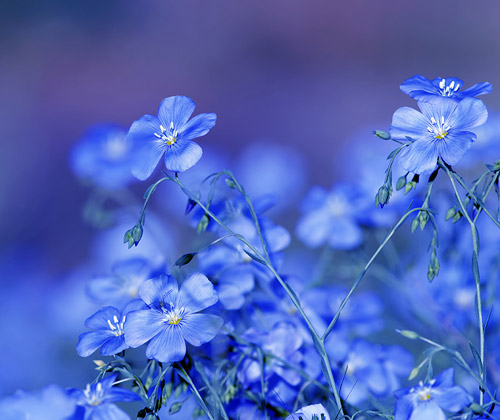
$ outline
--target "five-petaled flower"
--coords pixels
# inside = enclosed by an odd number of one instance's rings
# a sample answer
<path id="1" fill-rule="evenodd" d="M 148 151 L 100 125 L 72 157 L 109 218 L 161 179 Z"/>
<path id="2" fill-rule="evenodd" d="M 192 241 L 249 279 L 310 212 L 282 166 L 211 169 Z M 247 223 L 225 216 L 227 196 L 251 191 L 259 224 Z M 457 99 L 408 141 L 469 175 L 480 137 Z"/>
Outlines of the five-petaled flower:
<path id="1" fill-rule="evenodd" d="M 184 172 L 196 164 L 202 155 L 202 149 L 193 139 L 205 135 L 215 125 L 216 115 L 212 113 L 200 114 L 190 120 L 189 119 L 194 111 L 196 105 L 190 98 L 183 96 L 172 96 L 164 99 L 160 104 L 158 111 L 158 116 L 145 115 L 132 124 L 127 135 L 127 140 L 131 141 L 136 158 L 132 165 L 132 174 L 141 180 L 145 180 L 152 174 L 163 154 L 165 154 L 165 165 L 167 169 L 176 172 Z"/>
<path id="2" fill-rule="evenodd" d="M 442 158 L 447 164 L 452 165 L 456 164 L 470 147 L 476 136 L 470 129 L 481 125 L 486 121 L 488 114 L 487 110 L 482 101 L 472 98 L 466 98 L 458 103 L 448 98 L 439 98 L 432 102 L 417 102 L 421 112 L 409 107 L 401 107 L 394 113 L 390 133 L 393 139 L 406 140 L 411 139 L 412 143 L 403 149 L 400 154 L 400 164 L 406 171 L 418 174 L 432 172 L 436 167 L 438 158 Z"/>
<path id="3" fill-rule="evenodd" d="M 196 347 L 213 339 L 223 324 L 222 318 L 212 314 L 202 314 L 197 312 L 215 304 L 218 300 L 218 296 L 211 282 L 202 273 L 194 273 L 184 281 L 179 289 L 176 279 L 169 275 L 162 275 L 144 282 L 139 291 L 139 295 L 149 308 L 129 313 L 127 323 L 125 327 L 125 341 L 131 347 L 138 347 L 150 340 L 146 352 L 146 356 L 167 363 L 179 361 L 185 357 L 186 349 L 185 340 Z"/>

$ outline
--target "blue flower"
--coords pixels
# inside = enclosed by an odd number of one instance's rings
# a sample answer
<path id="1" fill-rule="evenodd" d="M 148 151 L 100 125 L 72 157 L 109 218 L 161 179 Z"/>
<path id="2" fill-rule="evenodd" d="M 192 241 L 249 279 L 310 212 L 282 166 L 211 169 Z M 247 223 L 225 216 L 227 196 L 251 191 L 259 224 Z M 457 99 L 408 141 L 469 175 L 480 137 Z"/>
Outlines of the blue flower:
<path id="1" fill-rule="evenodd" d="M 130 347 L 125 343 L 124 334 L 124 326 L 126 322 L 128 313 L 136 310 L 143 309 L 145 306 L 141 300 L 137 299 L 129 303 L 122 312 L 114 307 L 108 306 L 103 308 L 90 317 L 85 322 L 85 326 L 93 330 L 80 335 L 77 346 L 77 351 L 80 356 L 86 357 L 93 353 L 100 347 L 101 349 L 100 354 L 106 356 L 114 355 Z"/>
<path id="2" fill-rule="evenodd" d="M 131 165 L 133 161 L 132 146 L 130 140 L 126 138 L 126 130 L 118 126 L 110 124 L 101 124 L 91 128 L 75 146 L 72 151 L 70 162 L 74 173 L 77 177 L 90 181 L 96 185 L 104 188 L 113 189 L 117 189 L 125 187 L 134 179 L 131 172 Z"/>
<path id="3" fill-rule="evenodd" d="M 403 92 L 416 100 L 426 102 L 430 102 L 440 97 L 448 97 L 458 102 L 465 98 L 486 94 L 492 92 L 492 85 L 487 82 L 476 84 L 465 90 L 459 91 L 465 82 L 457 78 L 436 78 L 432 81 L 420 75 L 416 75 L 403 82 L 400 87 Z"/>
<path id="4" fill-rule="evenodd" d="M 418 386 L 399 390 L 394 393 L 397 400 L 396 403 L 394 420 L 446 420 L 447 416 L 443 410 L 453 413 L 456 413 L 472 403 L 473 399 L 462 387 L 453 385 L 454 381 L 454 370 L 450 368 L 441 373 L 436 378 L 425 384 L 420 382 Z"/>
<path id="5" fill-rule="evenodd" d="M 472 98 L 466 98 L 458 103 L 448 98 L 440 98 L 432 103 L 418 102 L 421 113 L 410 107 L 401 107 L 394 113 L 390 133 L 394 139 L 407 140 L 409 136 L 413 141 L 401 151 L 399 159 L 401 165 L 406 171 L 418 174 L 432 172 L 436 167 L 438 158 L 441 158 L 450 165 L 456 164 L 470 147 L 477 135 L 469 130 L 480 125 L 486 121 L 488 114 L 485 106 L 482 101 Z"/>
<path id="6" fill-rule="evenodd" d="M 315 404 L 300 408 L 300 409 L 286 418 L 286 420 L 330 420 L 329 414 L 325 407 L 321 404 Z"/>
<path id="7" fill-rule="evenodd" d="M 118 375 L 114 374 L 96 383 L 87 385 L 85 390 L 73 389 L 68 392 L 77 400 L 77 404 L 85 410 L 84 417 L 85 420 L 129 420 L 130 418 L 126 413 L 115 405 L 114 402 L 130 402 L 140 400 L 139 396 L 135 393 L 129 390 L 113 386 Z"/>
<path id="8" fill-rule="evenodd" d="M 182 360 L 185 356 L 186 350 L 185 340 L 196 347 L 213 339 L 223 324 L 223 320 L 219 316 L 211 314 L 201 314 L 197 312 L 215 304 L 219 300 L 211 282 L 203 275 L 199 273 L 194 273 L 183 282 L 179 290 L 176 279 L 172 276 L 163 275 L 144 282 L 139 291 L 140 298 L 148 305 L 148 309 L 131 312 L 128 316 L 128 320 L 125 326 L 125 342 L 131 347 L 138 347 L 150 340 L 146 353 L 147 358 L 153 358 L 161 362 L 174 362 Z"/>
<path id="9" fill-rule="evenodd" d="M 189 119 L 194 111 L 196 105 L 191 99 L 184 96 L 174 96 L 163 99 L 158 110 L 158 117 L 151 115 L 145 115 L 132 124 L 126 138 L 132 142 L 136 156 L 132 166 L 132 174 L 141 180 L 145 180 L 151 175 L 163 154 L 165 154 L 165 165 L 167 169 L 176 172 L 184 172 L 196 164 L 202 155 L 202 149 L 198 144 L 192 141 L 195 138 L 203 136 L 215 125 L 216 115 L 212 113 L 208 114 L 200 114 L 190 120 Z"/>

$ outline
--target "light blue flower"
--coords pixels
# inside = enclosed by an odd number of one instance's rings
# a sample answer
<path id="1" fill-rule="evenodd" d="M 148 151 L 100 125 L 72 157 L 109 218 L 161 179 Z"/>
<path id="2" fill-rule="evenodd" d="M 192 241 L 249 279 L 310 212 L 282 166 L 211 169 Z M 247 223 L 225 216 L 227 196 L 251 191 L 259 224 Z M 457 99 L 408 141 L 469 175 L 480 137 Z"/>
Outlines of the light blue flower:
<path id="1" fill-rule="evenodd" d="M 125 342 L 131 347 L 138 347 L 150 341 L 145 353 L 148 358 L 168 363 L 182 360 L 185 356 L 186 350 L 185 340 L 196 347 L 213 339 L 223 324 L 222 318 L 212 314 L 202 314 L 198 312 L 214 304 L 219 300 L 211 282 L 202 273 L 194 273 L 184 281 L 179 289 L 176 279 L 172 276 L 164 275 L 144 282 L 139 291 L 139 295 L 149 308 L 129 313 L 127 323 L 125 327 Z"/>
<path id="2" fill-rule="evenodd" d="M 447 417 L 445 411 L 453 413 L 457 413 L 474 401 L 471 396 L 460 386 L 454 386 L 454 370 L 450 368 L 441 373 L 434 379 L 425 384 L 421 382 L 415 387 L 402 389 L 395 392 L 396 402 L 394 420 L 446 420 Z"/>
<path id="3" fill-rule="evenodd" d="M 80 356 L 86 357 L 93 353 L 99 348 L 101 348 L 100 354 L 106 356 L 114 355 L 130 347 L 125 343 L 124 334 L 124 326 L 126 323 L 128 313 L 137 310 L 142 309 L 146 306 L 142 300 L 136 299 L 128 304 L 122 312 L 114 307 L 108 306 L 103 308 L 94 314 L 85 321 L 85 326 L 93 330 L 84 333 L 79 336 L 77 347 L 77 351 Z"/>
<path id="4" fill-rule="evenodd" d="M 191 99 L 184 96 L 174 96 L 163 99 L 158 110 L 158 116 L 145 115 L 132 124 L 126 138 L 131 141 L 134 149 L 135 159 L 132 165 L 132 174 L 141 180 L 145 180 L 152 174 L 162 156 L 165 155 L 165 165 L 167 169 L 176 172 L 184 172 L 196 164 L 203 154 L 200 146 L 191 140 L 206 134 L 215 125 L 216 115 L 212 113 L 208 114 L 200 114 L 190 120 L 189 119 L 194 111 L 196 105 Z"/>
<path id="5" fill-rule="evenodd" d="M 414 141 L 400 152 L 399 159 L 401 165 L 406 171 L 419 174 L 432 172 L 436 168 L 438 158 L 442 158 L 448 165 L 455 165 L 470 147 L 476 136 L 470 129 L 480 126 L 486 121 L 488 113 L 482 101 L 472 98 L 466 98 L 458 103 L 448 98 L 439 98 L 431 103 L 417 102 L 421 112 L 409 107 L 401 107 L 394 113 L 390 133 L 394 139 L 405 140 L 410 138 Z"/>
<path id="6" fill-rule="evenodd" d="M 129 420 L 130 418 L 126 413 L 115 405 L 114 402 L 130 402 L 140 400 L 140 397 L 132 391 L 117 387 L 114 387 L 118 374 L 114 374 L 94 384 L 88 384 L 84 390 L 74 389 L 70 390 L 70 395 L 77 399 L 77 404 L 85 410 L 84 417 L 85 420 Z"/>
<path id="7" fill-rule="evenodd" d="M 300 409 L 286 418 L 286 420 L 330 420 L 329 414 L 325 407 L 321 404 L 315 404 L 313 405 L 305 406 Z"/>
<path id="8" fill-rule="evenodd" d="M 474 97 L 492 92 L 492 85 L 487 82 L 476 84 L 465 90 L 460 90 L 464 84 L 462 80 L 453 77 L 449 78 L 442 78 L 438 77 L 431 81 L 423 76 L 416 75 L 403 82 L 400 87 L 403 92 L 416 100 L 426 102 L 430 102 L 440 97 L 445 97 L 450 98 L 458 102 L 467 97 Z"/>

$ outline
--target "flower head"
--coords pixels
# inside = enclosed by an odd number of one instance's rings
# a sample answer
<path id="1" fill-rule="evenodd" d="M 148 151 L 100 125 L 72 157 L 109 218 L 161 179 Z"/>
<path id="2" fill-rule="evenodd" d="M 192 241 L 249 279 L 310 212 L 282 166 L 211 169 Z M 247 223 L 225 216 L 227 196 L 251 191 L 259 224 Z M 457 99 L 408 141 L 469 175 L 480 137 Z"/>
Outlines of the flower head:
<path id="1" fill-rule="evenodd" d="M 184 358 L 186 351 L 185 340 L 196 347 L 213 339 L 222 325 L 223 321 L 219 316 L 211 314 L 202 314 L 198 312 L 214 304 L 219 300 L 211 282 L 203 275 L 199 273 L 194 273 L 184 281 L 179 289 L 176 279 L 172 276 L 163 275 L 144 282 L 139 291 L 139 295 L 146 304 L 148 309 L 131 312 L 128 316 L 128 321 L 125 327 L 125 342 L 132 347 L 137 347 L 149 341 L 145 356 L 167 363 L 179 361 Z"/>
<path id="2" fill-rule="evenodd" d="M 331 420 L 327 410 L 322 404 L 315 404 L 313 405 L 305 406 L 300 409 L 286 418 L 286 420 Z"/>
<path id="3" fill-rule="evenodd" d="M 437 98 L 442 97 L 450 98 L 458 102 L 467 97 L 474 97 L 485 94 L 490 93 L 492 89 L 492 85 L 487 82 L 476 84 L 465 90 L 460 90 L 464 84 L 462 80 L 453 77 L 449 78 L 442 78 L 438 77 L 431 81 L 423 76 L 416 75 L 403 82 L 400 87 L 403 92 L 416 100 L 426 102 L 431 102 Z"/>
<path id="4" fill-rule="evenodd" d="M 451 165 L 456 164 L 470 147 L 477 135 L 469 130 L 481 125 L 486 121 L 488 114 L 485 106 L 482 101 L 472 98 L 466 98 L 458 103 L 448 98 L 439 98 L 432 103 L 418 102 L 421 113 L 410 107 L 401 107 L 394 113 L 390 133 L 394 139 L 406 140 L 410 138 L 414 141 L 400 152 L 400 163 L 405 170 L 418 174 L 432 172 L 436 167 L 438 158 L 442 158 L 447 163 Z"/>
<path id="5" fill-rule="evenodd" d="M 168 170 L 179 172 L 184 172 L 196 164 L 202 155 L 202 149 L 193 139 L 205 135 L 215 125 L 216 115 L 212 113 L 208 114 L 200 114 L 190 120 L 189 119 L 194 111 L 196 105 L 191 99 L 184 96 L 174 96 L 163 99 L 158 110 L 158 116 L 145 115 L 132 124 L 126 138 L 132 143 L 137 158 L 132 165 L 132 174 L 141 180 L 145 180 L 152 174 L 161 157 L 165 154 L 165 165 Z"/>
<path id="6" fill-rule="evenodd" d="M 430 419 L 443 420 L 447 418 L 443 410 L 453 413 L 457 413 L 473 401 L 472 397 L 461 386 L 453 386 L 454 378 L 454 370 L 449 368 L 427 383 L 420 382 L 418 386 L 399 390 L 395 392 L 396 402 L 394 420 L 426 420 Z"/>

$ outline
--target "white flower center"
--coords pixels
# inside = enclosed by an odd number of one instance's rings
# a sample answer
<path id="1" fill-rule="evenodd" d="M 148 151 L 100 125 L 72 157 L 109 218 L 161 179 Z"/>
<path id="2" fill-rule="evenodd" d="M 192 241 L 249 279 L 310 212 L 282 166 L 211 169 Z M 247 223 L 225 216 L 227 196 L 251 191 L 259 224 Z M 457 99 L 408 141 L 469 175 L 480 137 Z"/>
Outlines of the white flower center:
<path id="1" fill-rule="evenodd" d="M 449 97 L 459 90 L 461 86 L 459 82 L 451 81 L 449 85 L 446 85 L 446 83 L 445 79 L 441 79 L 439 86 L 441 93 L 442 96 Z"/>
<path id="2" fill-rule="evenodd" d="M 169 146 L 173 144 L 177 141 L 178 132 L 174 127 L 174 125 L 172 121 L 168 130 L 162 125 L 160 123 L 160 127 L 161 133 L 159 134 L 155 132 L 154 135 L 159 139 L 165 142 Z"/>
<path id="3" fill-rule="evenodd" d="M 185 309 L 184 307 L 178 308 L 177 309 L 173 303 L 174 302 L 169 302 L 169 304 L 170 308 L 163 308 L 163 310 L 165 314 L 164 318 L 166 322 L 167 322 L 171 325 L 178 325 L 181 321 L 182 320 L 185 313 Z"/>
<path id="4" fill-rule="evenodd" d="M 97 383 L 96 388 L 93 392 L 89 383 L 84 390 L 84 394 L 86 398 L 89 405 L 94 406 L 100 405 L 104 396 L 104 392 L 101 383 Z"/>
<path id="5" fill-rule="evenodd" d="M 428 125 L 427 129 L 435 138 L 439 140 L 445 138 L 451 128 L 451 127 L 445 119 L 444 116 L 440 116 L 442 117 L 438 121 L 433 117 L 431 117 L 430 121 L 430 125 Z"/>
<path id="6" fill-rule="evenodd" d="M 126 320 L 125 314 L 122 318 L 121 323 L 119 320 L 117 316 L 115 315 L 112 320 L 108 319 L 107 322 L 111 330 L 116 337 L 120 336 L 124 334 L 123 327 L 124 329 L 124 324 Z"/>
<path id="7" fill-rule="evenodd" d="M 410 388 L 410 392 L 415 394 L 418 401 L 427 401 L 431 399 L 432 397 L 432 386 L 435 382 L 435 379 L 432 380 L 428 382 L 430 383 L 424 385 L 422 381 L 419 382 L 419 386 L 415 388 Z"/>

